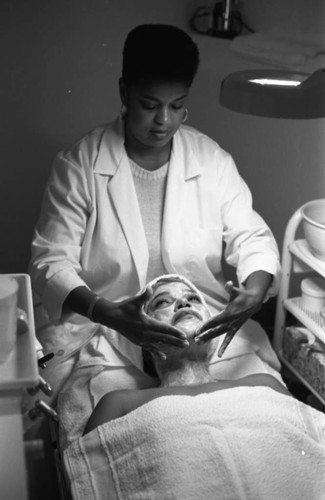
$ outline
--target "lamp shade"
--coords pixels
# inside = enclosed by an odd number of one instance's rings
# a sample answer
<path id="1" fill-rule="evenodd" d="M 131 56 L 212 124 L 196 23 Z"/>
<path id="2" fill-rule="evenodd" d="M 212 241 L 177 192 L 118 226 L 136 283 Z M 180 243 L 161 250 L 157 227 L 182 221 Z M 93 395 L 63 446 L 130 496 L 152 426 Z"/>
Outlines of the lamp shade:
<path id="1" fill-rule="evenodd" d="M 232 73 L 222 81 L 220 93 L 220 104 L 231 110 L 246 114 L 268 117 L 294 119 L 308 119 L 325 117 L 325 70 L 321 69 L 311 74 L 303 73 L 298 73 L 282 70 L 252 70 L 240 71 Z"/>

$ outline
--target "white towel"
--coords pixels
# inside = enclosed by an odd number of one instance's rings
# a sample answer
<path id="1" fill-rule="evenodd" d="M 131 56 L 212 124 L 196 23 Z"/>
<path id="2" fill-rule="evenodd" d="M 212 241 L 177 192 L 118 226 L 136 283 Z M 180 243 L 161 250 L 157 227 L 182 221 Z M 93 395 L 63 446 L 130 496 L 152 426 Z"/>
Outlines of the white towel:
<path id="1" fill-rule="evenodd" d="M 70 479 L 74 499 L 147 500 L 161 499 L 196 500 L 228 499 L 299 500 L 304 499 L 319 500 L 325 498 L 325 415 L 291 398 L 266 387 L 238 387 L 195 396 L 165 396 L 154 400 L 123 417 L 102 425 L 90 433 L 74 442 L 64 453 L 65 464 Z"/>
<path id="2" fill-rule="evenodd" d="M 239 54 L 262 63 L 288 68 L 302 68 L 311 60 L 320 57 L 320 61 L 323 61 L 322 55 L 324 54 L 325 49 L 324 45 L 316 44 L 316 42 L 309 42 L 297 40 L 279 32 L 269 33 L 255 33 L 251 35 L 239 36 L 232 41 L 230 46 L 231 50 Z"/>
<path id="3" fill-rule="evenodd" d="M 68 445 L 81 436 L 88 420 L 97 403 L 106 393 L 120 389 L 142 389 L 157 386 L 157 381 L 123 359 L 121 355 L 111 346 L 106 359 L 106 350 L 103 346 L 105 338 L 101 336 L 94 336 L 87 346 L 81 351 L 79 360 L 74 370 L 59 395 L 57 407 L 60 421 L 60 449 L 65 449 Z"/>
<path id="4" fill-rule="evenodd" d="M 95 406 L 103 395 L 111 391 L 121 389 L 141 389 L 157 386 L 157 381 L 135 366 L 107 341 L 106 336 L 98 334 L 93 336 L 86 346 L 80 351 L 78 359 L 70 376 L 61 390 L 58 399 L 58 411 L 60 419 L 60 439 L 61 447 L 65 448 L 82 434 L 84 428 Z M 236 335 L 230 344 L 221 360 L 216 355 L 211 358 L 210 372 L 214 379 L 237 379 L 248 375 L 260 373 L 269 373 L 282 382 L 280 372 L 280 365 L 267 337 L 261 326 L 249 319 Z M 142 356 L 138 360 L 137 366 L 142 364 Z"/>

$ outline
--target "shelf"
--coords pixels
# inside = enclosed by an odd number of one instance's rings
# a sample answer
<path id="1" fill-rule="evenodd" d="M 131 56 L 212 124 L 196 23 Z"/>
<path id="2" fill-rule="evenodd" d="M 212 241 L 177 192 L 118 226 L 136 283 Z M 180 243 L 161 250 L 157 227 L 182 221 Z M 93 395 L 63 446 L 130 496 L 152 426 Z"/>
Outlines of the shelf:
<path id="1" fill-rule="evenodd" d="M 8 276 L 15 278 L 18 282 L 19 288 L 17 306 L 25 312 L 27 321 L 28 329 L 23 333 L 17 334 L 17 341 L 15 346 L 5 359 L 0 361 L 0 392 L 4 393 L 7 391 L 21 391 L 22 389 L 37 386 L 39 378 L 36 355 L 35 342 L 35 333 L 32 296 L 31 292 L 30 277 L 26 274 L 9 274 Z"/>
<path id="2" fill-rule="evenodd" d="M 295 376 L 304 386 L 306 386 L 309 391 L 324 405 L 325 405 L 325 399 L 311 386 L 309 382 L 307 382 L 303 376 L 291 365 L 287 359 L 283 356 L 282 351 L 278 352 L 278 356 L 280 360 Z"/>
<path id="3" fill-rule="evenodd" d="M 309 267 L 314 270 L 320 275 L 325 278 L 325 261 L 320 260 L 312 254 L 307 243 L 305 239 L 298 239 L 289 245 L 289 249 L 290 253 L 297 257 L 304 263 Z"/>
<path id="4" fill-rule="evenodd" d="M 287 369 L 325 406 L 325 398 L 319 395 L 306 379 L 297 371 L 283 355 L 282 346 L 286 333 L 285 329 L 286 325 L 286 312 L 288 311 L 307 329 L 322 343 L 325 344 L 325 326 L 323 326 L 321 315 L 313 312 L 304 308 L 301 297 L 289 297 L 290 289 L 290 282 L 293 274 L 298 273 L 309 273 L 313 271 L 325 279 L 325 260 L 321 260 L 313 254 L 306 240 L 307 239 L 296 239 L 297 231 L 303 220 L 302 211 L 302 206 L 293 213 L 287 224 L 284 237 L 282 257 L 282 268 L 283 272 L 281 284 L 277 300 L 277 304 L 273 340 L 273 345 L 279 358 Z"/>
<path id="5" fill-rule="evenodd" d="M 321 341 L 325 344 L 325 328 L 322 327 L 321 318 L 320 314 L 312 312 L 303 308 L 301 305 L 301 297 L 296 298 L 292 298 L 284 300 L 283 304 L 285 308 L 290 312 L 308 329 Z"/>

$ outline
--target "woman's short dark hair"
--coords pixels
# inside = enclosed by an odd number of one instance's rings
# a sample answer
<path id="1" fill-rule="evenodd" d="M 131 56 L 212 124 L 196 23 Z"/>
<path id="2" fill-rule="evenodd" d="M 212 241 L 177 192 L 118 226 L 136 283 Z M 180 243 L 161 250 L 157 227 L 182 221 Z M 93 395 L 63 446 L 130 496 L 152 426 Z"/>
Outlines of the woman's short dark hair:
<path id="1" fill-rule="evenodd" d="M 159 24 L 144 24 L 133 29 L 128 35 L 126 39 L 123 51 L 123 56 L 122 79 L 128 84 L 146 80 L 180 81 L 190 86 L 197 71 L 199 63 L 199 52 L 197 46 L 189 35 L 175 26 Z"/>

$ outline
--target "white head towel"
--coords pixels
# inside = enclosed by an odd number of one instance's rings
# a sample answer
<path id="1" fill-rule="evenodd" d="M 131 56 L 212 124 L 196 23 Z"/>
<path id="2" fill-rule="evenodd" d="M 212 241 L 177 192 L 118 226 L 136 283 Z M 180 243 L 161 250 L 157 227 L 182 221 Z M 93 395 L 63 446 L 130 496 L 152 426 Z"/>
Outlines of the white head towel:
<path id="1" fill-rule="evenodd" d="M 177 281 L 185 284 L 199 296 L 202 302 L 207 308 L 210 311 L 203 295 L 193 283 L 189 280 L 181 275 L 177 274 L 166 274 L 158 277 L 154 279 L 150 282 L 146 284 L 146 286 L 138 293 L 142 293 L 146 290 L 150 289 L 154 290 L 157 286 L 163 283 L 173 282 Z M 145 312 L 146 310 L 145 306 L 144 308 Z"/>

